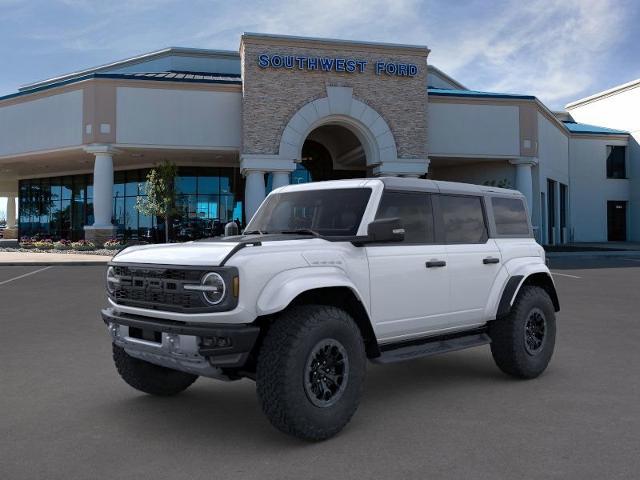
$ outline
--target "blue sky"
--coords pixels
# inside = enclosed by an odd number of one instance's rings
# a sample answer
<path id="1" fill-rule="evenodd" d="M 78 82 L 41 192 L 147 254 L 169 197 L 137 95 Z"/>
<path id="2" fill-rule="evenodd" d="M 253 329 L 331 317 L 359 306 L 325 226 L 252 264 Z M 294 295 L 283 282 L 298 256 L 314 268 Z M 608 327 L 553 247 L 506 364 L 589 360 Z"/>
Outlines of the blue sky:
<path id="1" fill-rule="evenodd" d="M 0 0 L 0 95 L 14 92 L 19 85 L 169 46 L 180 46 L 237 50 L 240 34 L 245 31 L 419 44 L 427 45 L 432 51 L 428 60 L 471 89 L 534 94 L 552 109 L 559 109 L 567 102 L 640 77 L 640 2 L 632 0 L 506 0 L 499 1 L 457 0 L 318 0 L 310 1 L 124 0 Z M 5 205 L 0 202 L 0 218 Z"/>
<path id="2" fill-rule="evenodd" d="M 640 2 L 631 0 L 423 1 L 406 0 L 238 1 L 195 0 L 191 1 L 157 0 L 50 0 L 44 1 L 0 0 L 0 94 L 13 92 L 21 84 L 168 46 L 237 49 L 241 32 L 248 31 L 423 44 L 431 48 L 430 62 L 453 76 L 470 88 L 488 90 L 535 94 L 551 108 L 559 108 L 567 102 L 609 87 L 640 77 Z"/>

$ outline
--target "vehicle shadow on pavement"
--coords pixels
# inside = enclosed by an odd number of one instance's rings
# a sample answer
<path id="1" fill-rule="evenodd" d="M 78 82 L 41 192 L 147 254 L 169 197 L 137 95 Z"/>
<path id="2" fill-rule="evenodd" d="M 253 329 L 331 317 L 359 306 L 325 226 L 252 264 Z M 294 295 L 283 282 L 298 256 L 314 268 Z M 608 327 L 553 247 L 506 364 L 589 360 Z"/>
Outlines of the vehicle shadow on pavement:
<path id="1" fill-rule="evenodd" d="M 170 440 L 184 442 L 194 448 L 202 448 L 203 443 L 211 448 L 220 443 L 259 448 L 264 451 L 284 447 L 314 445 L 282 434 L 273 429 L 262 413 L 256 396 L 254 382 L 247 380 L 230 383 L 223 383 L 200 379 L 192 388 L 174 397 L 155 397 L 128 390 L 119 400 L 114 400 L 102 406 L 120 429 L 128 435 L 141 435 L 145 438 L 165 437 Z M 495 367 L 486 348 L 388 365 L 369 364 L 365 389 L 360 410 L 354 418 L 361 418 L 364 411 L 375 415 L 393 404 L 396 411 L 403 411 L 403 402 L 428 401 L 434 396 L 441 396 L 449 390 L 456 390 L 463 386 L 497 383 L 514 382 Z M 369 432 L 376 424 L 372 422 L 364 431 Z M 358 429 L 348 429 L 352 431 L 363 431 Z"/>

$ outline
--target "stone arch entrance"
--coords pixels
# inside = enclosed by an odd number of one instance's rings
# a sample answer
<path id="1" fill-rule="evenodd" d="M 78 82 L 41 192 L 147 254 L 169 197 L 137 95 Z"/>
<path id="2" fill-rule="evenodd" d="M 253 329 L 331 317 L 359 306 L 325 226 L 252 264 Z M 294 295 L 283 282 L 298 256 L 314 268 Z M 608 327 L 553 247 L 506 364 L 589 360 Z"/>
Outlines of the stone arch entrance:
<path id="1" fill-rule="evenodd" d="M 342 129 L 358 140 L 365 160 L 365 167 L 373 167 L 386 163 L 397 161 L 397 148 L 392 132 L 384 118 L 366 104 L 354 98 L 350 87 L 343 87 L 327 86 L 327 97 L 314 100 L 306 104 L 291 117 L 282 134 L 278 154 L 279 158 L 301 162 L 305 143 L 308 139 L 313 141 L 315 136 L 321 136 L 333 127 L 333 133 L 339 133 Z M 338 149 L 334 141 L 333 149 Z"/>
<path id="2" fill-rule="evenodd" d="M 424 158 L 398 158 L 398 151 L 394 135 L 384 118 L 367 104 L 353 97 L 352 87 L 326 86 L 327 96 L 309 102 L 292 115 L 283 130 L 277 154 L 242 154 L 241 159 L 241 170 L 245 177 L 245 218 L 249 220 L 265 197 L 266 190 L 265 173 L 271 174 L 270 185 L 273 189 L 289 184 L 293 172 L 300 166 L 313 161 L 303 156 L 315 145 L 317 150 L 323 150 L 323 155 L 331 157 L 331 172 L 320 176 L 317 180 L 383 175 L 416 177 L 426 174 L 427 162 Z M 354 145 L 353 151 L 349 151 L 344 145 Z"/>

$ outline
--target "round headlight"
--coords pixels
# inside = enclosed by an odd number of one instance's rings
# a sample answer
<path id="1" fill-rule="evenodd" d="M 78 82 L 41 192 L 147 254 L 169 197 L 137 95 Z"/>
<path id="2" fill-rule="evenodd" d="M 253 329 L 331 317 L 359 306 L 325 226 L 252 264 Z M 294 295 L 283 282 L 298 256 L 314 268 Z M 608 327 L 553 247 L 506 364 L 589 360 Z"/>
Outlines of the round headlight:
<path id="1" fill-rule="evenodd" d="M 213 305 L 219 304 L 224 298 L 226 289 L 224 280 L 218 273 L 210 272 L 204 276 L 201 283 L 203 287 L 202 292 L 204 297 L 207 302 Z"/>
<path id="2" fill-rule="evenodd" d="M 116 285 L 120 283 L 120 279 L 116 276 L 115 268 L 113 266 L 109 266 L 107 272 L 107 290 L 109 294 L 113 295 L 115 292 Z"/>

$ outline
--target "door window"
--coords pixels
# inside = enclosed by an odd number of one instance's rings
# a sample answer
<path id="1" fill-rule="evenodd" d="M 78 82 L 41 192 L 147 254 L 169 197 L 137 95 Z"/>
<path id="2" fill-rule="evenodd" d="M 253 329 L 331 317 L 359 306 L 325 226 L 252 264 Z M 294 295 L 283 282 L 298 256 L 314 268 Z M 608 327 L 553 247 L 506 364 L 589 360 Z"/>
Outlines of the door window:
<path id="1" fill-rule="evenodd" d="M 488 236 L 483 210 L 482 201 L 480 197 L 472 196 L 448 195 L 440 195 L 439 199 L 443 222 L 445 243 L 486 243 Z"/>
<path id="2" fill-rule="evenodd" d="M 404 243 L 415 244 L 434 243 L 434 223 L 430 195 L 425 193 L 411 192 L 384 191 L 375 219 L 382 219 L 399 218 L 401 221 L 405 230 Z"/>

